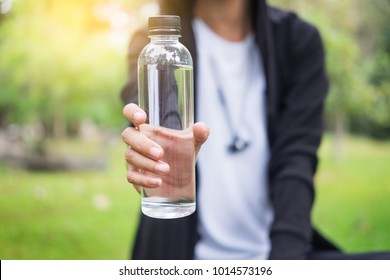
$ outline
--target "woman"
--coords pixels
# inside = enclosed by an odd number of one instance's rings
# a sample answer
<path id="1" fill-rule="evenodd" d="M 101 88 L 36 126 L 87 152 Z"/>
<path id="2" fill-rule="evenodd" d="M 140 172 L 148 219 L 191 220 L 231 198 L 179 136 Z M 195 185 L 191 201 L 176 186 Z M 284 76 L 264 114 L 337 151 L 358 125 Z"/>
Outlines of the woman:
<path id="1" fill-rule="evenodd" d="M 336 248 L 316 233 L 311 227 L 310 214 L 314 197 L 313 177 L 316 170 L 318 148 L 323 130 L 322 114 L 328 83 L 325 72 L 323 46 L 317 29 L 291 13 L 267 6 L 264 0 L 166 0 L 160 2 L 161 14 L 178 14 L 182 20 L 182 42 L 190 51 L 194 60 L 196 118 L 199 122 L 194 125 L 195 146 L 198 152 L 202 145 L 197 162 L 198 176 L 197 212 L 189 217 L 172 220 L 157 220 L 142 215 L 132 257 L 136 259 L 269 259 L 345 258 Z M 162 181 L 145 176 L 140 170 L 146 170 L 161 175 L 166 171 L 156 168 L 163 152 L 158 145 L 139 133 L 136 127 L 146 121 L 146 114 L 136 104 L 129 104 L 124 109 L 125 116 L 134 124 L 135 128 L 127 128 L 122 135 L 124 142 L 130 146 L 126 154 L 129 182 L 147 187 L 157 187 Z M 136 63 L 139 52 L 149 42 L 146 31 L 141 30 L 134 35 L 129 47 L 130 80 L 122 92 L 123 103 L 137 103 Z M 324 255 L 323 250 L 333 251 Z"/>

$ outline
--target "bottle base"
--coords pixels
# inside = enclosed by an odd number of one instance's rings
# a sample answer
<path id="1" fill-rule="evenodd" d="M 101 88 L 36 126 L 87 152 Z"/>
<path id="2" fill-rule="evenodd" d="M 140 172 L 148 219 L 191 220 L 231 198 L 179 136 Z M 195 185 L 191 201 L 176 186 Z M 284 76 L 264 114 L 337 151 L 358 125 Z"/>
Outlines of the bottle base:
<path id="1" fill-rule="evenodd" d="M 170 219 L 181 218 L 187 216 L 191 214 L 195 211 L 196 207 L 196 202 L 157 202 L 145 201 L 145 198 L 142 202 L 142 211 L 145 215 L 153 218 L 166 219 Z"/>

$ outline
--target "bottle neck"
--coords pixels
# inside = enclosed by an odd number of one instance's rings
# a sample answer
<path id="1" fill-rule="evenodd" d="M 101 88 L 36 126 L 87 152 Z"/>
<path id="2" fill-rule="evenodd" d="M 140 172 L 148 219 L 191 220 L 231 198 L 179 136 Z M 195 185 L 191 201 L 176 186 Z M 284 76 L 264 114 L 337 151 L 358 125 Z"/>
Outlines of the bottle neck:
<path id="1" fill-rule="evenodd" d="M 166 34 L 162 35 L 149 35 L 150 40 L 154 43 L 171 42 L 171 43 L 178 42 L 180 37 L 182 37 L 179 35 Z"/>

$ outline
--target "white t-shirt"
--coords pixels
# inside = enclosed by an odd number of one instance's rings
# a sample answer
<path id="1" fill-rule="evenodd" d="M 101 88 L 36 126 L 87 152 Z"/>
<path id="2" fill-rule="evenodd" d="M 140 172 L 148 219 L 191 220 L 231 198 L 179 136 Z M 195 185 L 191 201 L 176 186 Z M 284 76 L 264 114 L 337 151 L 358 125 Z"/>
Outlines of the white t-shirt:
<path id="1" fill-rule="evenodd" d="M 227 41 L 217 35 L 201 19 L 194 19 L 193 24 L 197 46 L 198 65 L 197 80 L 197 120 L 207 123 L 210 128 L 210 137 L 202 147 L 198 159 L 199 181 L 198 203 L 200 240 L 195 247 L 195 259 L 267 259 L 270 249 L 269 231 L 273 216 L 273 212 L 269 199 L 267 169 L 269 157 L 269 147 L 267 138 L 265 100 L 265 79 L 262 62 L 253 36 L 248 36 L 245 40 L 238 42 Z M 228 147 L 232 143 L 233 131 L 249 142 L 249 147 L 236 153 L 229 152 Z M 222 104 L 218 89 L 222 92 L 227 105 Z M 233 123 L 228 125 L 228 115 Z"/>

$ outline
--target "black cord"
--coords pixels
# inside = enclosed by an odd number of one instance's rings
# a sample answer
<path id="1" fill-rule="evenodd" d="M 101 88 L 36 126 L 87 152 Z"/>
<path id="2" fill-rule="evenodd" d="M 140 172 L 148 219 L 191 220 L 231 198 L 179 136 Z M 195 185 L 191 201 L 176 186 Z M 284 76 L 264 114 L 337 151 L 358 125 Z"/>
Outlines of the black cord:
<path id="1" fill-rule="evenodd" d="M 222 106 L 224 114 L 225 114 L 232 137 L 232 142 L 229 144 L 228 149 L 231 153 L 236 153 L 244 150 L 248 147 L 250 143 L 241 138 L 235 130 L 233 126 L 233 121 L 231 116 L 228 111 L 227 107 L 227 103 L 224 95 L 221 89 L 218 87 L 217 91 L 218 93 L 219 100 Z"/>

